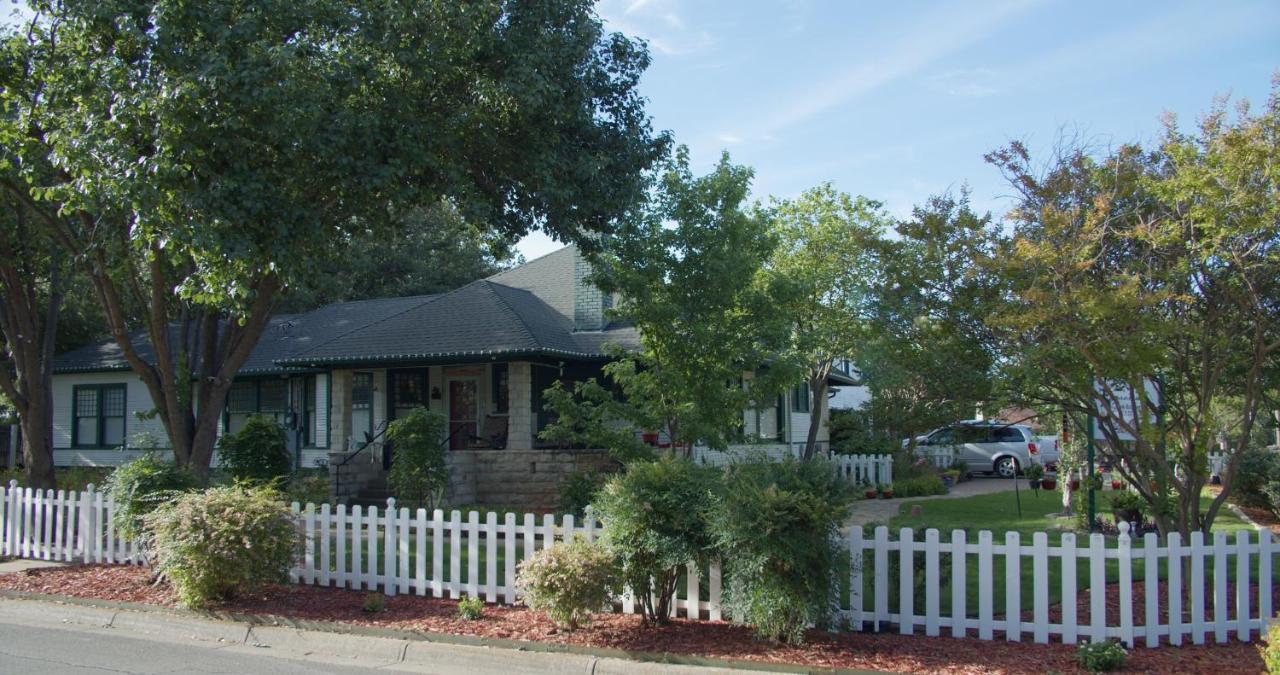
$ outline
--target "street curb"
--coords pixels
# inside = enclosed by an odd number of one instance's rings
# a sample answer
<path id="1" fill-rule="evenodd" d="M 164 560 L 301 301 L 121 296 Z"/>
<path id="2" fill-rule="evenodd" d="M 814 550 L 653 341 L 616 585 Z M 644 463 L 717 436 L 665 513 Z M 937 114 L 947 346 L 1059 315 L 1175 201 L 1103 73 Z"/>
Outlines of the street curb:
<path id="1" fill-rule="evenodd" d="M 353 655 L 395 663 L 422 665 L 438 663 L 438 656 L 414 656 L 426 645 L 490 648 L 509 652 L 583 657 L 584 671 L 600 675 L 607 673 L 655 673 L 672 666 L 782 673 L 868 673 L 872 671 L 831 669 L 733 659 L 721 659 L 669 653 L 631 651 L 499 638 L 489 638 L 355 625 L 326 621 L 301 620 L 282 616 L 163 607 L 139 603 L 87 599 L 68 596 L 0 590 L 0 600 L 13 600 L 114 611 L 114 615 L 104 625 L 96 613 L 86 616 L 87 622 L 100 626 L 213 642 L 234 643 L 348 657 Z M 156 621 L 158 614 L 170 617 L 163 621 Z"/>

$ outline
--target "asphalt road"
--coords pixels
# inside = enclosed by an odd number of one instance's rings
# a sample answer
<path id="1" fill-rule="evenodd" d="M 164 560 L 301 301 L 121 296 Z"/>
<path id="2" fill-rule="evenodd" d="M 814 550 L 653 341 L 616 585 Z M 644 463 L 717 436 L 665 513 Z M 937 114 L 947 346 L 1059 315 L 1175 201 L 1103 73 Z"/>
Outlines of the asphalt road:
<path id="1" fill-rule="evenodd" d="M 378 672 L 407 672 L 387 668 L 379 669 L 373 664 L 366 666 L 345 666 L 281 658 L 264 649 L 229 644 L 159 641 L 125 636 L 109 629 L 86 629 L 82 627 L 55 628 L 15 625 L 0 618 L 0 674 L 69 674 L 114 672 L 148 674 L 171 673 L 256 673 L 275 675 L 314 673 L 348 674 Z"/>

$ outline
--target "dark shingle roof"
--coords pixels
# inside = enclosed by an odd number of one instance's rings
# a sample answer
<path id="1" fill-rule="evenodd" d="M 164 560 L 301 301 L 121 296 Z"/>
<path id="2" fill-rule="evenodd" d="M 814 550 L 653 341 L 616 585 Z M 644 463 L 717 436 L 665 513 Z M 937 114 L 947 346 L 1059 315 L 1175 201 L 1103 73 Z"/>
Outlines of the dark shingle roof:
<path id="1" fill-rule="evenodd" d="M 480 280 L 406 310 L 282 359 L 280 363 L 299 367 L 354 363 L 399 362 L 539 354 L 556 357 L 596 358 L 603 356 L 597 340 L 580 341 L 570 319 L 530 292 L 485 280 Z"/>

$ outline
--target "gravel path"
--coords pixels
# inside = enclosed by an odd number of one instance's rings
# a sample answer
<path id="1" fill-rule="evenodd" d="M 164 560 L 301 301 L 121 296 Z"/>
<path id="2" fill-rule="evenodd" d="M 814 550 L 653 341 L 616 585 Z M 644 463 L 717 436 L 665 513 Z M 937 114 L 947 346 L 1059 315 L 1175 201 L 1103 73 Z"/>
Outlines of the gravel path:
<path id="1" fill-rule="evenodd" d="M 878 523 L 887 524 L 890 519 L 897 515 L 904 503 L 931 500 L 956 499 L 1014 490 L 1014 481 L 1000 478 L 977 477 L 952 487 L 948 494 L 929 497 L 918 497 L 887 499 L 861 500 L 855 503 L 848 526 L 863 525 L 870 523 Z M 1030 490 L 1024 479 L 1020 479 L 1020 489 Z"/>

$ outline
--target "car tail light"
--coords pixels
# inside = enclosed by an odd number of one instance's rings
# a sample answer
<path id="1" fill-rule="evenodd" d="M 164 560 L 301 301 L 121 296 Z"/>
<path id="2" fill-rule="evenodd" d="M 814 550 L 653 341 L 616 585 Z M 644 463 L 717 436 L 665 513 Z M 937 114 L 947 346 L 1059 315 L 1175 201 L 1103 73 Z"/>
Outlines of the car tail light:
<path id="1" fill-rule="evenodd" d="M 1033 443 L 1028 443 L 1028 448 L 1030 455 L 1034 455 L 1038 454 L 1038 449 L 1036 443 L 1032 442 Z"/>

